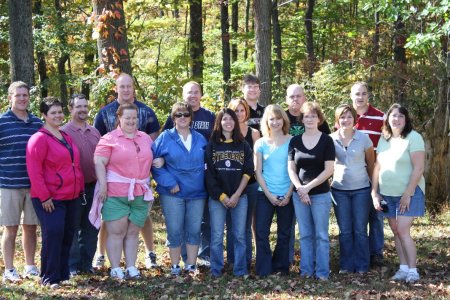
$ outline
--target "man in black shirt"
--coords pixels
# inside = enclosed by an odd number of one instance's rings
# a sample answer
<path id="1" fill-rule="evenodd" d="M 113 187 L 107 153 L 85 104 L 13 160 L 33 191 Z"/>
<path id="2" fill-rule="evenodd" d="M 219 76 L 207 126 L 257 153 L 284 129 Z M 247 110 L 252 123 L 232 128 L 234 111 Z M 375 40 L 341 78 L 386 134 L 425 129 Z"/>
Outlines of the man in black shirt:
<path id="1" fill-rule="evenodd" d="M 248 74 L 243 77 L 242 84 L 242 90 L 245 100 L 249 106 L 250 110 L 250 115 L 248 121 L 248 125 L 253 128 L 260 130 L 260 121 L 264 113 L 265 107 L 259 104 L 258 102 L 260 95 L 260 80 L 254 74 Z"/>
<path id="2" fill-rule="evenodd" d="M 305 129 L 303 124 L 299 118 L 300 116 L 300 110 L 303 103 L 307 101 L 304 91 L 303 87 L 298 84 L 292 84 L 287 88 L 286 95 L 286 102 L 288 105 L 288 109 L 286 112 L 289 118 L 290 122 L 290 129 L 289 133 L 293 136 L 299 135 L 303 133 Z M 330 129 L 327 122 L 325 121 L 319 126 L 319 130 L 327 134 L 331 134 Z"/>

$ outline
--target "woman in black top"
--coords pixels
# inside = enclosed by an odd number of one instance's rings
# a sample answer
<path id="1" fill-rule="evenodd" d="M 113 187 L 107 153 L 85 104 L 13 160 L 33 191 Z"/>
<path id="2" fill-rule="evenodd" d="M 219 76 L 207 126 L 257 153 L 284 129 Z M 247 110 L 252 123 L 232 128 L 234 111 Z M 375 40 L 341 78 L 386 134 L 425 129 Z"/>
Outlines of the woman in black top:
<path id="1" fill-rule="evenodd" d="M 327 179 L 333 174 L 335 155 L 335 150 L 333 140 L 317 128 L 325 120 L 319 104 L 311 102 L 307 102 L 302 105 L 300 118 L 305 127 L 305 132 L 291 139 L 289 147 L 288 168 L 289 176 L 297 192 L 293 194 L 293 201 L 298 224 L 299 224 L 301 257 L 300 268 L 302 276 L 309 277 L 315 276 L 320 280 L 328 280 L 329 272 L 329 244 L 328 231 L 329 215 L 331 204 L 331 197 L 329 184 Z"/>
<path id="2" fill-rule="evenodd" d="M 248 275 L 246 256 L 245 230 L 247 211 L 247 197 L 244 191 L 249 179 L 253 176 L 254 170 L 252 152 L 250 147 L 243 137 L 237 125 L 238 121 L 235 112 L 229 108 L 225 108 L 217 114 L 213 132 L 205 152 L 206 172 L 205 176 L 207 189 L 209 196 L 209 206 L 211 230 L 211 257 L 211 274 L 216 277 L 221 276 L 224 264 L 223 257 L 223 242 L 224 228 L 227 212 L 231 213 L 231 217 L 234 245 L 234 264 L 233 273 L 237 276 Z"/>
<path id="3" fill-rule="evenodd" d="M 250 267 L 252 259 L 252 239 L 255 235 L 254 230 L 255 227 L 254 222 L 254 216 L 258 192 L 258 184 L 255 177 L 253 175 L 250 179 L 244 192 L 247 196 L 248 202 L 248 206 L 246 224 L 246 247 L 247 265 Z M 254 144 L 261 136 L 259 131 L 247 125 L 250 114 L 250 109 L 246 101 L 242 98 L 233 98 L 228 105 L 228 108 L 232 109 L 236 114 L 239 124 L 240 130 L 245 140 L 250 146 L 253 149 Z M 231 217 L 229 213 L 227 216 L 227 259 L 228 263 L 233 264 L 234 262 L 234 245 L 232 235 Z M 252 230 L 252 225 L 253 227 L 253 233 Z"/>

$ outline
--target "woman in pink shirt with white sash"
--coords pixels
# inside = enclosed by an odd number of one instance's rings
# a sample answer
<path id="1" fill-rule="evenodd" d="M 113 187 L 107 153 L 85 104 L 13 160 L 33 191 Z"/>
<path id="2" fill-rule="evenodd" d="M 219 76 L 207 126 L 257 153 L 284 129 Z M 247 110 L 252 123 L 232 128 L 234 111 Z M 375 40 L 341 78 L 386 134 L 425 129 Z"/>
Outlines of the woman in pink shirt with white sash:
<path id="1" fill-rule="evenodd" d="M 152 190 L 149 186 L 150 170 L 153 159 L 151 148 L 153 141 L 146 133 L 137 130 L 137 105 L 127 103 L 120 105 L 117 112 L 119 125 L 116 129 L 102 137 L 96 148 L 94 159 L 98 181 L 95 196 L 98 200 L 97 204 L 103 204 L 101 211 L 102 217 L 108 233 L 106 245 L 108 257 L 111 265 L 111 277 L 117 279 L 133 279 L 140 278 L 140 274 L 135 265 L 138 247 L 138 234 L 144 224 L 153 200 Z M 120 267 L 120 261 L 123 250 L 125 256 L 126 272 L 124 273 Z"/>

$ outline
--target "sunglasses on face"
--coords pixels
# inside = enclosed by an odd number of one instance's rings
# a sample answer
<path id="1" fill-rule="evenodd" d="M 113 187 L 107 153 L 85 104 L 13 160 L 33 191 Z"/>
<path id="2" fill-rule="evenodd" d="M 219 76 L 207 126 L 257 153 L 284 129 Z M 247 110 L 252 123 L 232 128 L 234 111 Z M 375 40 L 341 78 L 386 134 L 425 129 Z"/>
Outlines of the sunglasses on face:
<path id="1" fill-rule="evenodd" d="M 177 118 L 185 117 L 186 118 L 190 117 L 190 113 L 186 112 L 184 113 L 178 113 L 174 114 L 174 117 Z"/>

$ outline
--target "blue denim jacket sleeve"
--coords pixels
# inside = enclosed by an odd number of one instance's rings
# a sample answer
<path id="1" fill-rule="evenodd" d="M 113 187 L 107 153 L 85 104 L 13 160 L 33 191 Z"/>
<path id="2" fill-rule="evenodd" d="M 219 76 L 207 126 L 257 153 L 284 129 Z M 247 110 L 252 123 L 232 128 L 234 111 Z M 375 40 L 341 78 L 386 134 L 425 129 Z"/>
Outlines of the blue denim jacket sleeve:
<path id="1" fill-rule="evenodd" d="M 174 176 L 167 170 L 166 165 L 160 168 L 156 168 L 152 167 L 151 171 L 154 179 L 158 184 L 165 188 L 170 189 L 174 188 L 178 184 Z M 156 158 L 163 157 L 169 153 L 168 149 L 169 149 L 170 145 L 168 145 L 170 139 L 166 137 L 168 135 L 163 132 L 155 141 L 152 146 L 153 155 L 155 159 Z"/>

